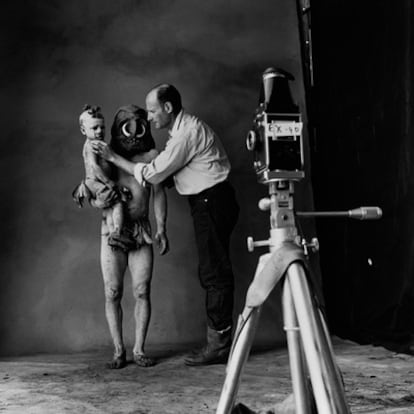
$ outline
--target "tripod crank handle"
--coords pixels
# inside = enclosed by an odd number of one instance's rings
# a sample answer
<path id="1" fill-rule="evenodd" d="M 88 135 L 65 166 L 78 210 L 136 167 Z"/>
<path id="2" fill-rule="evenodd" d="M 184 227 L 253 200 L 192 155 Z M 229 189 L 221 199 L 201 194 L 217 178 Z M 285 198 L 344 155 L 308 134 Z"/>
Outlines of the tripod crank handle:
<path id="1" fill-rule="evenodd" d="M 247 249 L 249 252 L 253 252 L 256 246 L 257 247 L 261 247 L 270 246 L 271 244 L 270 240 L 256 241 L 254 241 L 252 237 L 249 236 L 247 239 Z"/>
<path id="2" fill-rule="evenodd" d="M 319 244 L 319 240 L 315 237 L 311 239 L 311 242 L 307 242 L 305 238 L 300 239 L 298 245 L 299 243 L 302 247 L 306 256 L 310 255 L 309 254 L 309 252 L 315 253 L 319 251 L 320 246 Z"/>
<path id="3" fill-rule="evenodd" d="M 348 211 L 348 216 L 351 218 L 355 218 L 361 220 L 373 220 L 378 219 L 382 217 L 382 209 L 379 207 L 369 206 L 371 207 L 362 207 L 351 210 Z"/>

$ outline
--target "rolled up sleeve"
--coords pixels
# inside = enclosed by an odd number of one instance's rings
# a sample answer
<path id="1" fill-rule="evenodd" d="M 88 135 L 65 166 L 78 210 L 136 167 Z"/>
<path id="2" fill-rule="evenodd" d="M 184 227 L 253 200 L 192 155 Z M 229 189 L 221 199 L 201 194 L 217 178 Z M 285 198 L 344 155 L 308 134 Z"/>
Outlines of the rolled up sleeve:
<path id="1" fill-rule="evenodd" d="M 193 156 L 189 142 L 188 136 L 181 137 L 177 138 L 172 138 L 168 141 L 165 149 L 150 163 L 145 165 L 145 168 L 142 169 L 142 175 L 144 179 L 152 184 L 159 184 L 172 174 L 173 174 L 182 168 L 190 161 Z"/>

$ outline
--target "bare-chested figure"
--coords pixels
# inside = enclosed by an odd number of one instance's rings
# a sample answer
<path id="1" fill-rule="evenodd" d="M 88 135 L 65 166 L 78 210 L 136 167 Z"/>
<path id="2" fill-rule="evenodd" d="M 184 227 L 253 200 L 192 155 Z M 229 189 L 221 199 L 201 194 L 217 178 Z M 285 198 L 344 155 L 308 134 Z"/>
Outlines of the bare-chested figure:
<path id="1" fill-rule="evenodd" d="M 132 279 L 132 288 L 135 299 L 135 343 L 133 349 L 133 361 L 140 366 L 152 366 L 155 362 L 145 354 L 144 346 L 151 314 L 150 287 L 153 265 L 153 252 L 150 223 L 148 218 L 150 198 L 152 193 L 155 220 L 157 228 L 154 238 L 158 245 L 160 254 L 166 253 L 169 248 L 166 233 L 166 219 L 167 211 L 166 196 L 162 185 L 156 185 L 148 187 L 141 186 L 133 176 L 117 169 L 114 180 L 118 187 L 123 189 L 123 193 L 127 195 L 125 204 L 122 233 L 136 241 L 133 247 L 120 244 L 120 248 L 115 248 L 109 243 L 110 233 L 108 218 L 110 212 L 107 208 L 103 210 L 103 216 L 101 236 L 101 263 L 105 292 L 105 312 L 114 347 L 114 356 L 108 367 L 117 369 L 125 366 L 127 361 L 122 332 L 122 312 L 121 301 L 123 293 L 125 271 L 129 267 Z M 111 130 L 111 139 L 110 146 L 133 162 L 150 162 L 157 154 L 147 118 L 146 111 L 134 105 L 129 105 L 120 108 L 116 114 Z"/>

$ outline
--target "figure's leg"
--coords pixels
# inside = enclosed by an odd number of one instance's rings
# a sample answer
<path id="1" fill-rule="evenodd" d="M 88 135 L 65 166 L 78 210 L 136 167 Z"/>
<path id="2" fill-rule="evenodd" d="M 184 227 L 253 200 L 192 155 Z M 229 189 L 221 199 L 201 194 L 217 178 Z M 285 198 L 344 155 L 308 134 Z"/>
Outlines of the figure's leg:
<path id="1" fill-rule="evenodd" d="M 135 307 L 134 311 L 135 321 L 135 344 L 133 349 L 134 361 L 141 366 L 151 366 L 155 364 L 153 360 L 145 355 L 144 347 L 151 315 L 150 288 L 153 266 L 153 250 L 151 245 L 143 245 L 137 250 L 131 251 L 129 255 L 129 263 L 132 279 L 132 286 L 135 299 Z"/>
<path id="2" fill-rule="evenodd" d="M 123 281 L 127 263 L 127 254 L 120 250 L 113 250 L 108 244 L 108 235 L 106 234 L 101 237 L 101 268 L 103 277 L 105 293 L 105 309 L 106 317 L 114 346 L 114 359 L 109 365 L 110 368 L 123 368 L 126 364 L 126 356 L 122 333 L 122 312 L 121 301 L 123 293 Z"/>
<path id="3" fill-rule="evenodd" d="M 110 234 L 114 232 L 115 228 L 114 217 L 113 213 L 113 209 L 109 208 L 105 210 L 104 209 L 106 220 L 106 224 L 108 228 Z"/>

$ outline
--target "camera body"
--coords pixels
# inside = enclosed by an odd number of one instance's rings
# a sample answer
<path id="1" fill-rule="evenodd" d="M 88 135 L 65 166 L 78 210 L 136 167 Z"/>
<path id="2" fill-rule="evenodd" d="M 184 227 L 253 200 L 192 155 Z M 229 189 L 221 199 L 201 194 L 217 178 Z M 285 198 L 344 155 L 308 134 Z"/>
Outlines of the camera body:
<path id="1" fill-rule="evenodd" d="M 280 69 L 268 68 L 263 74 L 263 81 L 260 94 L 259 105 L 255 115 L 253 128 L 249 131 L 246 142 L 247 148 L 254 153 L 254 167 L 259 182 L 264 183 L 283 180 L 301 180 L 304 176 L 304 157 L 302 133 L 303 125 L 301 115 L 297 106 L 292 99 L 289 87 L 289 81 L 294 79 L 292 75 Z"/>

